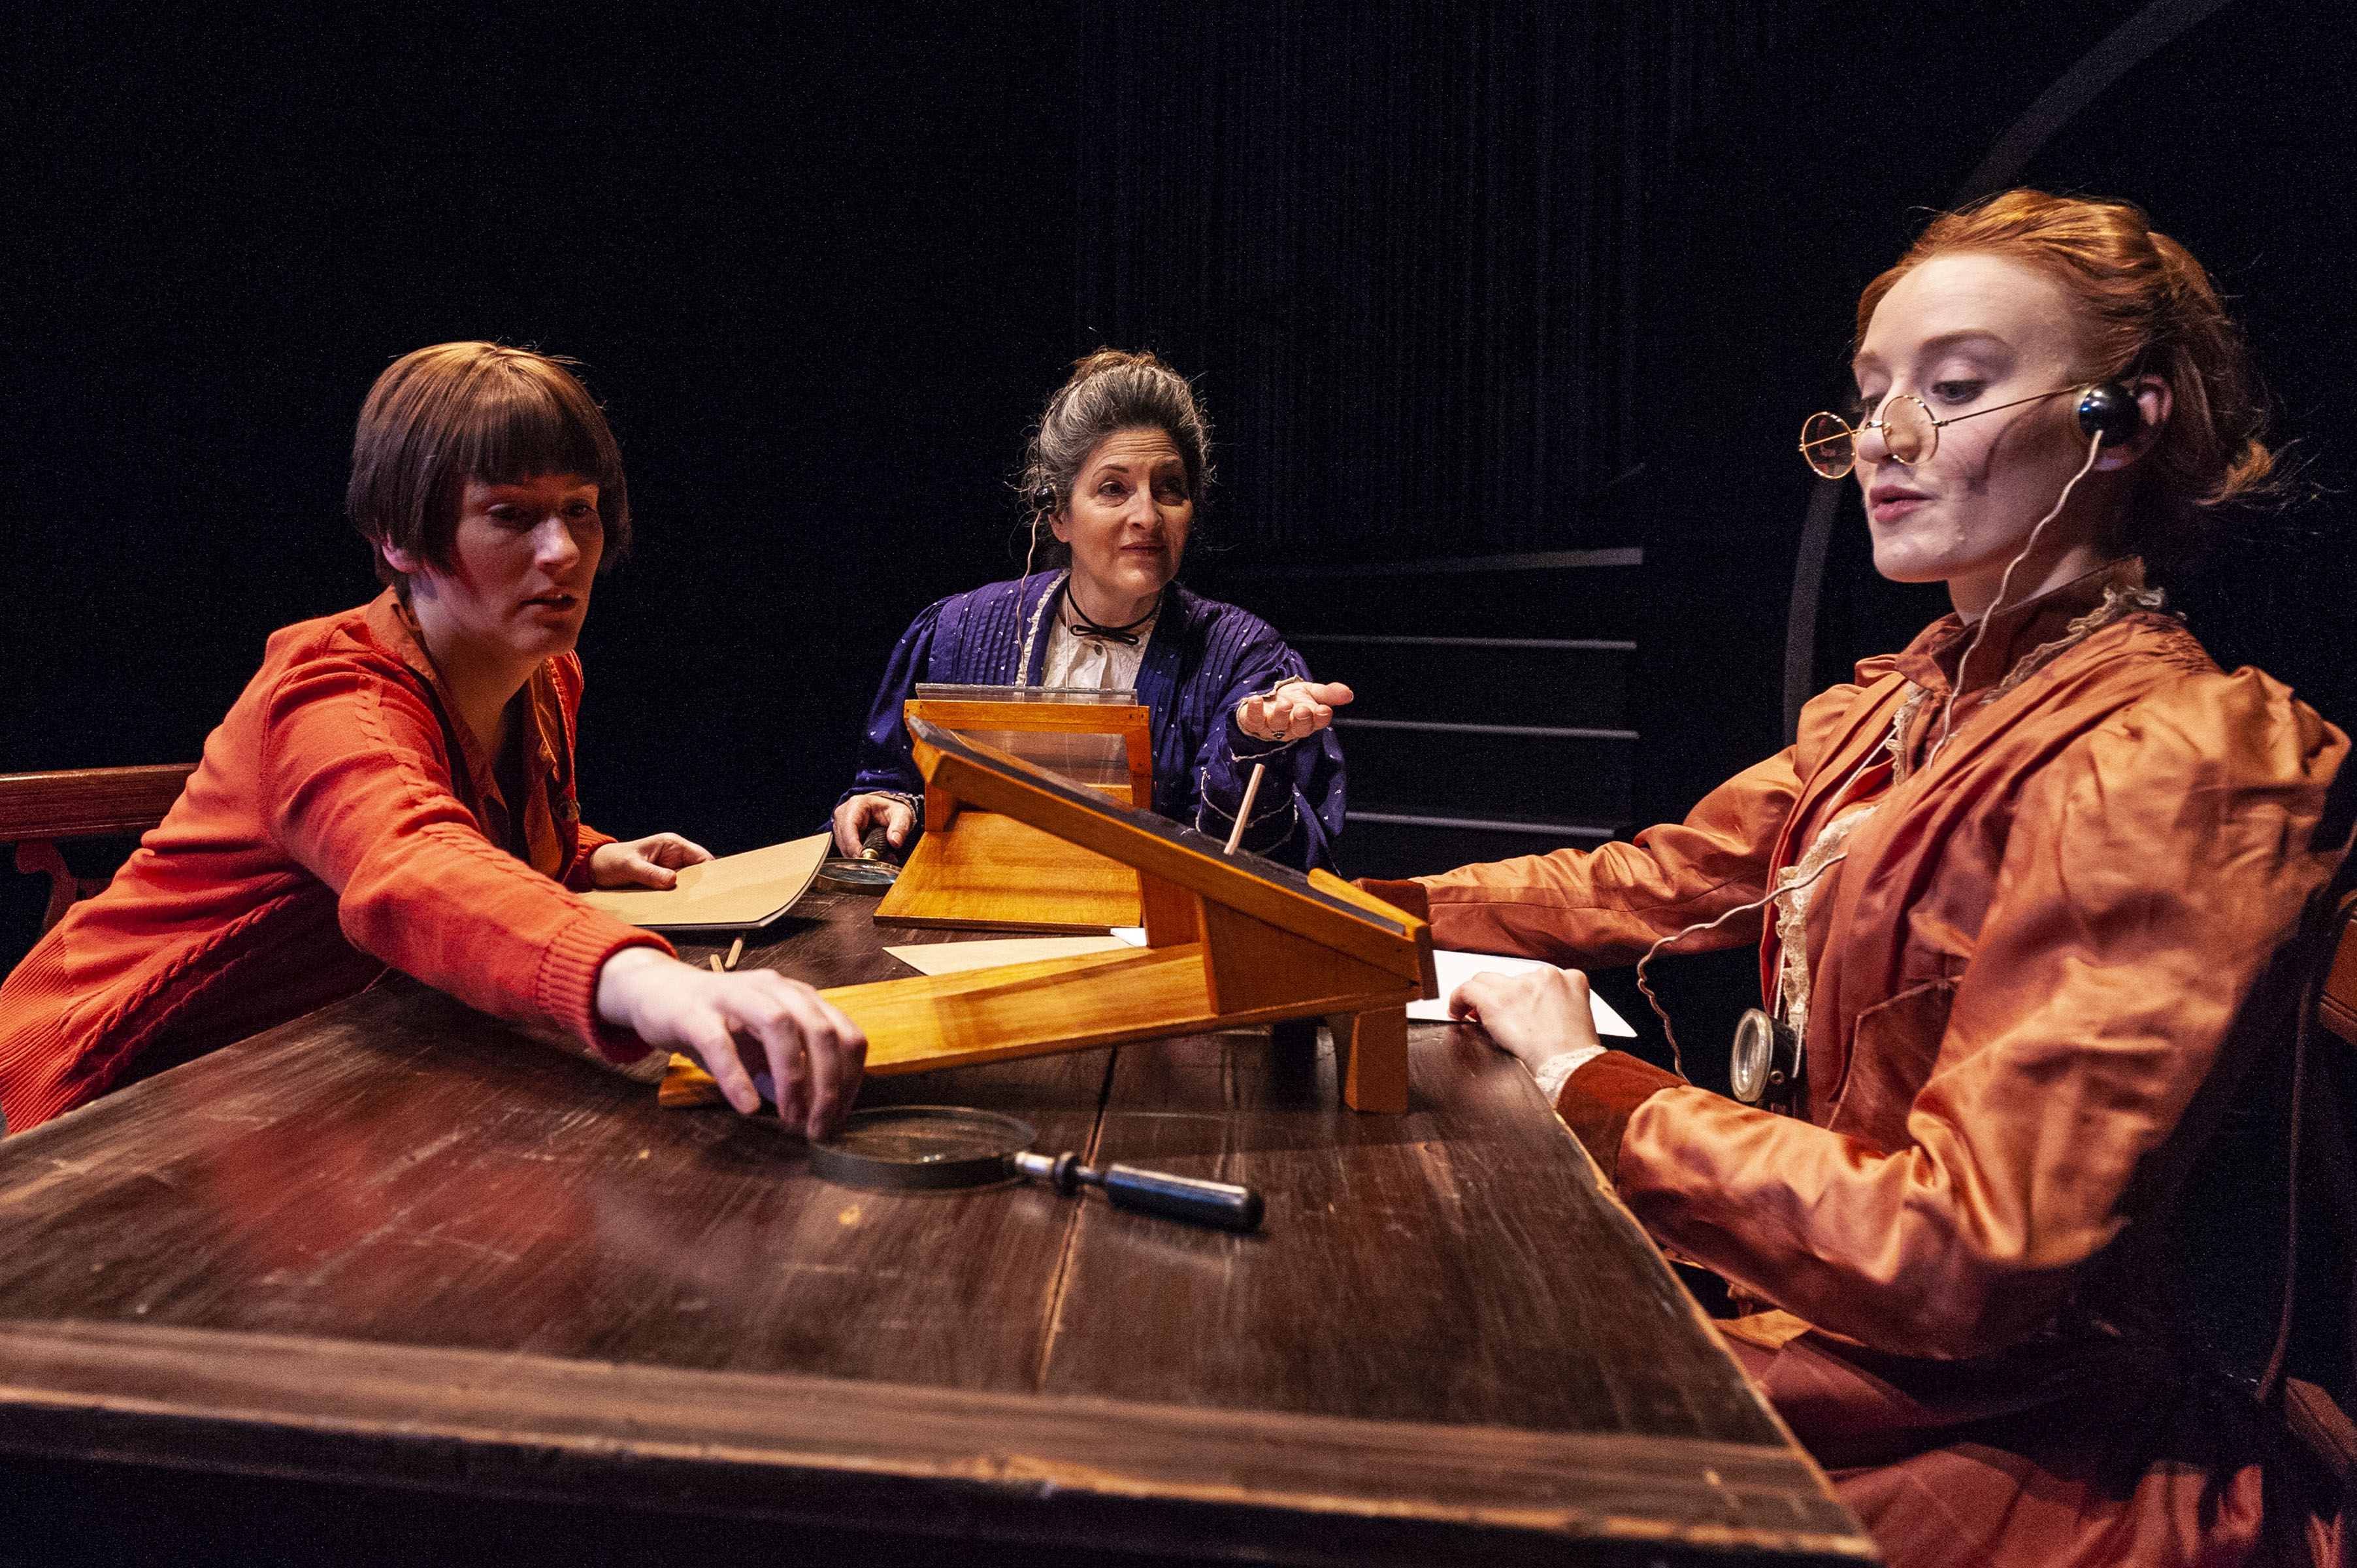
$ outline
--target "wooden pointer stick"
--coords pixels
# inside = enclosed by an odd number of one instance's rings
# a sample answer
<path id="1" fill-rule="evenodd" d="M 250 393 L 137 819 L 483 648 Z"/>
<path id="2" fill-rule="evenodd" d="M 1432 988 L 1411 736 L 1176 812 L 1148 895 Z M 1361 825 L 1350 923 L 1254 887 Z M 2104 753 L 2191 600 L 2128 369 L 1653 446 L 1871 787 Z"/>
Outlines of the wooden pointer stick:
<path id="1" fill-rule="evenodd" d="M 1245 790 L 1230 836 L 1222 853 L 1232 855 L 1236 852 L 1249 819 L 1253 805 L 1265 772 L 1265 763 L 1255 763 Z"/>

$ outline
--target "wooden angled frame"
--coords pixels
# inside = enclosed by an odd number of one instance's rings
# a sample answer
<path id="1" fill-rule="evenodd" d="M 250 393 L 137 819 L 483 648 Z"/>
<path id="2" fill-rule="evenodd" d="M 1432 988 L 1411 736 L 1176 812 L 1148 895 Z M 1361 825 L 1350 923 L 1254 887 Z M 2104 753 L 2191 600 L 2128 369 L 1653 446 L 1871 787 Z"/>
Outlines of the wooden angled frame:
<path id="1" fill-rule="evenodd" d="M 1407 1102 L 1405 1004 L 1437 993 L 1427 924 L 1319 870 L 1304 874 L 1250 854 L 1228 854 L 1210 836 L 1039 770 L 1006 754 L 912 716 L 910 725 L 919 768 L 949 811 L 993 812 L 1136 872 L 1147 945 L 1143 950 L 1089 954 L 993 969 L 838 988 L 823 993 L 868 1033 L 867 1072 L 891 1074 L 1320 1015 L 1333 1022 L 1346 1102 L 1361 1111 L 1405 1112 Z"/>
<path id="2" fill-rule="evenodd" d="M 923 833 L 876 913 L 879 920 L 920 927 L 1093 933 L 1142 923 L 1141 896 L 1136 871 L 992 809 L 961 810 L 962 802 L 928 785 Z M 1119 736 L 1126 767 L 1127 781 L 1094 787 L 1126 804 L 1150 807 L 1154 796 L 1149 709 L 1135 703 L 1000 701 L 919 697 L 904 703 L 906 721 L 952 732 L 1067 733 Z"/>
<path id="3" fill-rule="evenodd" d="M 1126 803 L 1150 807 L 1153 794 L 1153 763 L 1149 708 L 1132 703 L 1019 702 L 917 697 L 904 703 L 904 720 L 920 720 L 952 733 L 996 730 L 1112 734 L 1122 738 L 1128 776 Z"/>

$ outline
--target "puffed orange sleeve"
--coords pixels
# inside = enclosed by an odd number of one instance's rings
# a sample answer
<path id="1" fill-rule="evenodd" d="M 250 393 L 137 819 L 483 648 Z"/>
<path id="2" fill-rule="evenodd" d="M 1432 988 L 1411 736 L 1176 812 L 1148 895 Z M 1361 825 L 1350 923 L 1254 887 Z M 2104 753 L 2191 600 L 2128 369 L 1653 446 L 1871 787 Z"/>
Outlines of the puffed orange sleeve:
<path id="1" fill-rule="evenodd" d="M 485 838 L 471 811 L 455 795 L 439 719 L 419 693 L 355 656 L 315 660 L 288 673 L 270 693 L 265 709 L 261 779 L 271 832 L 284 852 L 336 891 L 339 923 L 349 940 L 373 956 L 487 1013 L 519 1024 L 554 1026 L 608 1064 L 634 1063 L 650 1049 L 633 1035 L 603 1026 L 594 1008 L 597 973 L 608 958 L 627 946 L 670 948 L 659 937 L 600 913 Z M 587 854 L 600 836 L 585 832 L 576 864 L 586 884 Z"/>
<path id="2" fill-rule="evenodd" d="M 1648 827 L 1631 841 L 1472 865 L 1405 883 L 1368 880 L 1364 886 L 1431 921 L 1435 945 L 1444 949 L 1525 956 L 1582 968 L 1632 963 L 1660 939 L 1763 897 L 1772 849 L 1806 779 L 1835 738 L 1848 730 L 1869 689 L 1842 684 L 1819 694 L 1804 709 L 1797 743 L 1714 789 L 1682 822 Z M 1712 932 L 1695 932 L 1676 950 L 1694 952 L 1759 942 L 1763 918 L 1756 913 L 1738 917 Z"/>
<path id="3" fill-rule="evenodd" d="M 2136 1181 L 2170 1137 L 2214 1064 L 2232 1019 L 2334 855 L 2309 840 L 2348 740 L 2263 673 L 2247 670 L 2175 681 L 2082 736 L 2027 779 L 2009 822 L 1994 894 L 1942 1025 L 1918 1020 L 1939 1037 L 1930 1073 L 1905 1119 L 1913 1146 L 1889 1153 L 1804 1122 L 1767 1114 L 1685 1085 L 1653 1086 L 1635 1101 L 1622 1087 L 1573 1074 L 1557 1102 L 1570 1120 L 1598 1090 L 1626 1112 L 1613 1165 L 1620 1194 L 1658 1239 L 1770 1302 L 1871 1347 L 1918 1357 L 1964 1358 L 2005 1346 L 2047 1317 L 2070 1291 L 2076 1273 L 2157 1197 Z M 1878 1048 L 1867 1014 L 1851 1048 L 1860 1056 Z"/>

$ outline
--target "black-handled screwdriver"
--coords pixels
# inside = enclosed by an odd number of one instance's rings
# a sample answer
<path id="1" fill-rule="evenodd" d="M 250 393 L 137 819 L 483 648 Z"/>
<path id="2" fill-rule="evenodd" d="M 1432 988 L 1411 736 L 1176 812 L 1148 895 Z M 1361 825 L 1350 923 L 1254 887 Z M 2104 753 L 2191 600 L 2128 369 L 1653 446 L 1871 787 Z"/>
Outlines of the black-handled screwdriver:
<path id="1" fill-rule="evenodd" d="M 1150 1171 L 1118 1164 L 1095 1168 L 1082 1164 L 1078 1155 L 1070 1152 L 1052 1157 L 1024 1152 L 1012 1156 L 1018 1173 L 1050 1181 L 1061 1194 L 1071 1195 L 1082 1183 L 1101 1187 L 1114 1205 L 1243 1232 L 1256 1229 L 1263 1219 L 1264 1202 L 1259 1193 L 1243 1187 Z"/>

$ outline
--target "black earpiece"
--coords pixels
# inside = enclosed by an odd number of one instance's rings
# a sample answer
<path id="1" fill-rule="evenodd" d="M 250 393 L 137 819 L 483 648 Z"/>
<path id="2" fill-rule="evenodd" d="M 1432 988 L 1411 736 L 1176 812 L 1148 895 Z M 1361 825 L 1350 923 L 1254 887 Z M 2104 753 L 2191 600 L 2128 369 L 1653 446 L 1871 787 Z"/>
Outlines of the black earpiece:
<path id="1" fill-rule="evenodd" d="M 2143 423 L 2140 406 L 2131 391 L 2122 382 L 2104 382 L 2083 388 L 2075 408 L 2082 434 L 2088 438 L 2101 437 L 2101 445 L 2107 446 L 2124 444 L 2139 433 Z"/>

